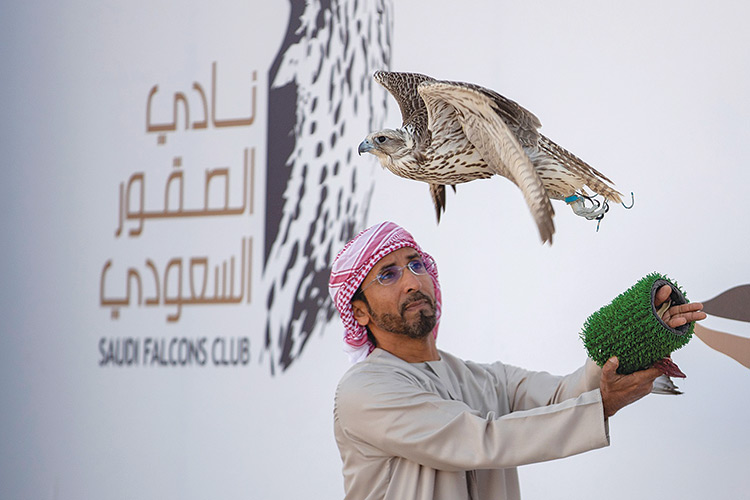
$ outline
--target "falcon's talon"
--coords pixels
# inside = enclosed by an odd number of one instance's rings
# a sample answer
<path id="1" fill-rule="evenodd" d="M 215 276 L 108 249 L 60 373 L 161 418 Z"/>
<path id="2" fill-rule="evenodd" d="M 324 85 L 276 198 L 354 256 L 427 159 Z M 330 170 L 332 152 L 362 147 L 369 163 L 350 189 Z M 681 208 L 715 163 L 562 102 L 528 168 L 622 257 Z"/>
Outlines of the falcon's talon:
<path id="1" fill-rule="evenodd" d="M 609 211 L 609 207 L 606 201 L 602 204 L 595 201 L 596 205 L 591 207 L 586 207 L 584 202 L 579 199 L 569 204 L 576 215 L 586 218 L 588 220 L 600 220 Z"/>

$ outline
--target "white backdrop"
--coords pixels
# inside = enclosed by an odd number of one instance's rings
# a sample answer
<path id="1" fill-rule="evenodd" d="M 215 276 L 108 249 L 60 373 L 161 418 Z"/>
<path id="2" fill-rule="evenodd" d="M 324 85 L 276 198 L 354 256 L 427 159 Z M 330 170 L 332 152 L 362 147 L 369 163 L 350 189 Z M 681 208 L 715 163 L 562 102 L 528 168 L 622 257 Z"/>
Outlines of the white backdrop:
<path id="1" fill-rule="evenodd" d="M 286 4 L 89 2 L 84 0 L 0 7 L 2 82 L 0 237 L 2 294 L 0 330 L 0 499 L 337 498 L 343 494 L 339 457 L 332 437 L 332 391 L 347 366 L 337 321 L 319 325 L 294 363 L 272 375 L 262 349 L 267 306 L 260 282 L 263 250 L 268 69 L 284 35 L 290 10 Z M 622 192 L 636 193 L 632 211 L 614 205 L 598 230 L 557 202 L 555 244 L 543 247 L 517 188 L 501 177 L 458 186 L 438 227 L 426 185 L 400 179 L 376 166 L 372 156 L 353 159 L 352 165 L 375 183 L 366 224 L 389 218 L 409 229 L 438 262 L 445 301 L 438 346 L 468 359 L 505 362 L 561 374 L 577 368 L 585 356 L 577 333 L 587 316 L 649 272 L 659 271 L 678 281 L 692 300 L 704 300 L 750 279 L 746 160 L 750 135 L 748 7 L 735 2 L 633 2 L 617 7 L 594 2 L 436 2 L 386 4 L 393 18 L 391 69 L 483 84 L 522 104 L 542 119 L 543 133 L 605 172 Z M 680 383 L 681 397 L 650 396 L 615 416 L 610 423 L 612 447 L 560 461 L 520 468 L 525 499 L 667 496 L 686 499 L 747 497 L 749 371 L 695 339 L 673 357 L 689 377 Z M 112 260 L 106 295 L 123 296 L 128 267 L 148 275 L 148 258 L 164 277 L 170 260 L 206 256 L 212 265 L 240 257 L 242 238 L 253 240 L 251 279 L 240 305 L 183 306 L 179 321 L 167 321 L 177 306 L 102 308 L 101 278 L 106 261 Z M 146 209 L 160 204 L 170 173 L 184 172 L 185 207 L 202 205 L 205 170 L 228 166 L 232 182 L 228 205 L 241 204 L 243 149 L 255 150 L 254 209 L 239 217 L 179 221 L 145 220 L 141 236 L 118 235 L 120 184 L 143 172 Z M 159 84 L 154 104 L 199 82 L 208 92 L 215 62 L 220 95 L 216 113 L 229 118 L 248 116 L 251 103 L 247 87 L 257 87 L 257 121 L 247 126 L 174 131 L 162 143 L 146 129 L 146 104 L 150 89 Z M 146 361 L 145 339 L 205 341 L 207 360 L 176 367 Z M 132 366 L 102 365 L 101 340 L 140 340 L 140 362 Z M 224 353 L 235 365 L 222 365 L 212 346 L 238 345 L 249 339 L 249 363 L 240 350 Z M 709 317 L 705 325 L 749 337 L 747 325 Z M 364 139 L 368 120 L 356 115 L 347 125 L 349 135 Z M 396 104 L 388 98 L 386 124 L 401 124 Z M 154 108 L 154 123 L 170 119 L 170 103 Z M 191 122 L 202 116 L 190 100 Z M 224 196 L 212 183 L 211 200 Z M 144 286 L 144 302 L 155 292 Z"/>

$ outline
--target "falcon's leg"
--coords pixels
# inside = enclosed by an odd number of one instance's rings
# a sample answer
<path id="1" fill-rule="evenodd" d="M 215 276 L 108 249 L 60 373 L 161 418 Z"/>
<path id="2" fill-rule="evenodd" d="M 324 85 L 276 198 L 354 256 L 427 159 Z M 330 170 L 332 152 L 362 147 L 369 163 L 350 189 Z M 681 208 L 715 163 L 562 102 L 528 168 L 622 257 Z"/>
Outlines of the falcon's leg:
<path id="1" fill-rule="evenodd" d="M 589 220 L 600 219 L 609 209 L 607 202 L 602 203 L 589 199 L 594 204 L 590 207 L 585 206 L 585 198 L 577 195 L 574 195 L 569 197 L 565 198 L 565 202 L 570 205 L 573 211 L 576 215 L 584 217 Z"/>

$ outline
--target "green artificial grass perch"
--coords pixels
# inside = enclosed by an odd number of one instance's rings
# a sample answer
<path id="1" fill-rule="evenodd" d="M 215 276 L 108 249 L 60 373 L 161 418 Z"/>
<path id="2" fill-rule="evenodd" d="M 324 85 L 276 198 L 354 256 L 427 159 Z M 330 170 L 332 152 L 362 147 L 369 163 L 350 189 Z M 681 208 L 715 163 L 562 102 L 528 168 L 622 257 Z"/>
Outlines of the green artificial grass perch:
<path id="1" fill-rule="evenodd" d="M 581 339 L 590 357 L 601 367 L 611 356 L 617 356 L 619 360 L 618 373 L 627 374 L 646 368 L 687 344 L 692 337 L 695 322 L 691 322 L 676 328 L 671 328 L 661 318 L 660 312 L 654 305 L 654 298 L 658 289 L 667 283 L 672 289 L 672 294 L 665 304 L 672 306 L 684 304 L 689 302 L 680 287 L 662 274 L 653 273 L 646 276 L 592 315 L 587 319 L 580 334 Z"/>

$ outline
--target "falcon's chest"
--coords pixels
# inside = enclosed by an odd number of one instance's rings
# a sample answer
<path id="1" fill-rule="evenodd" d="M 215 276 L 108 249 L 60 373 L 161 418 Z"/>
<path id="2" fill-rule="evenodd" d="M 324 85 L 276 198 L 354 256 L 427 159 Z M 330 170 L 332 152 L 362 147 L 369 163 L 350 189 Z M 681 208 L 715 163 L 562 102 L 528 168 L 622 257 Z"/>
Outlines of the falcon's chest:
<path id="1" fill-rule="evenodd" d="M 476 149 L 466 138 L 463 133 L 457 131 L 453 133 L 435 135 L 428 146 L 391 163 L 387 168 L 397 175 L 407 178 L 437 184 L 448 184 L 452 185 L 490 177 L 494 174 Z"/>

